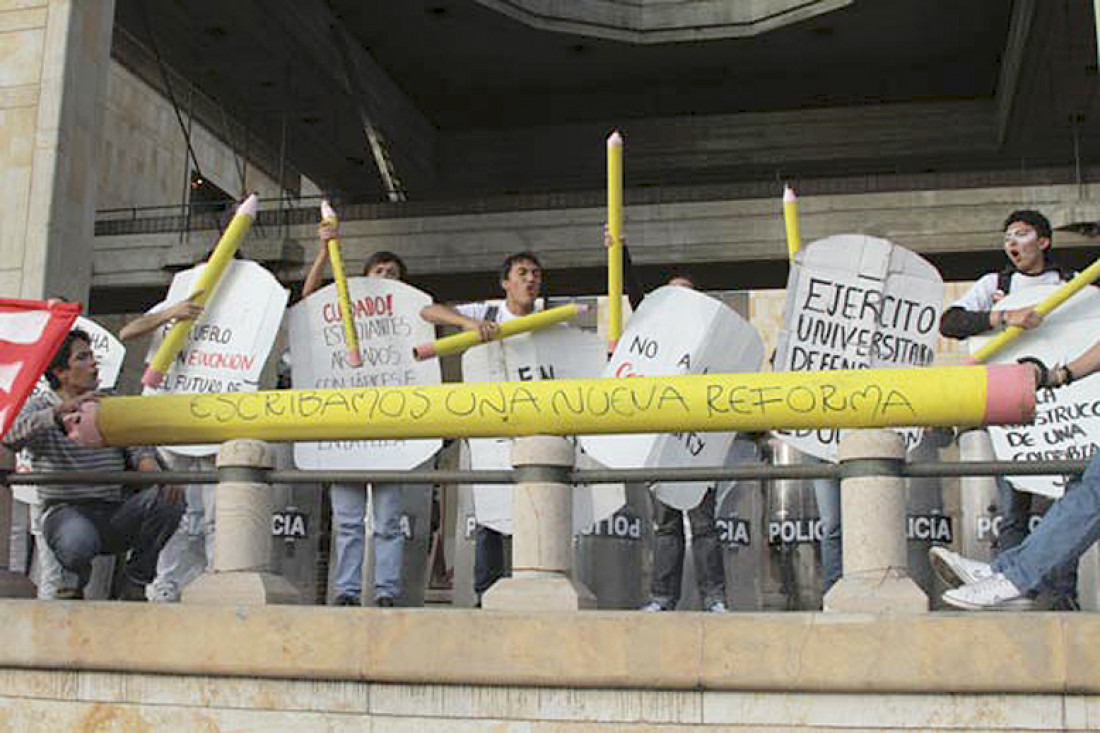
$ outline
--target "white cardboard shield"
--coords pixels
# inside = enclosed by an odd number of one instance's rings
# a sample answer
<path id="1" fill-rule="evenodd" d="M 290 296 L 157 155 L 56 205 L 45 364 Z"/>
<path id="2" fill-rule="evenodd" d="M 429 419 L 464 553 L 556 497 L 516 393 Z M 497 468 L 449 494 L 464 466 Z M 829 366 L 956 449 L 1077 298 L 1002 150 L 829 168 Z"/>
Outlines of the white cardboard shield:
<path id="1" fill-rule="evenodd" d="M 763 342 L 757 330 L 721 301 L 694 290 L 677 286 L 664 286 L 648 295 L 631 318 L 604 373 L 604 377 L 659 376 L 710 373 L 741 373 L 758 371 L 763 358 Z M 662 433 L 582 436 L 581 443 L 587 454 L 604 465 L 616 468 L 703 466 L 721 466 L 737 433 L 692 433 Z M 657 483 L 654 491 L 662 502 L 678 509 L 690 509 L 698 504 L 712 482 Z"/>
<path id="2" fill-rule="evenodd" d="M 91 320 L 84 317 L 78 317 L 75 323 L 75 327 L 83 329 L 91 338 L 91 346 L 97 363 L 99 379 L 99 388 L 103 390 L 109 390 L 115 387 L 125 358 L 126 348 L 110 331 Z"/>
<path id="3" fill-rule="evenodd" d="M 434 327 L 419 317 L 420 310 L 433 302 L 429 295 L 403 282 L 385 278 L 356 277 L 348 279 L 349 296 L 353 306 L 363 365 L 357 368 L 347 364 L 345 339 L 335 283 L 322 288 L 290 309 L 287 317 L 293 387 L 303 389 L 439 384 L 441 379 L 438 359 L 415 362 L 412 352 L 414 345 L 435 339 Z M 438 439 L 418 440 L 365 440 L 298 442 L 294 449 L 295 463 L 300 468 L 310 470 L 409 470 L 419 466 L 437 452 L 443 443 Z"/>
<path id="4" fill-rule="evenodd" d="M 918 255 L 883 239 L 853 233 L 828 237 L 811 243 L 799 253 L 789 273 L 783 327 L 778 337 L 774 368 L 778 371 L 794 371 L 921 366 L 932 363 L 943 299 L 943 280 L 936 268 Z M 774 431 L 777 437 L 798 450 L 835 463 L 841 431 L 833 429 Z M 919 428 L 900 429 L 910 449 L 918 443 L 921 432 Z"/>
<path id="5" fill-rule="evenodd" d="M 599 375 L 606 360 L 606 344 L 597 334 L 575 329 L 563 323 L 475 347 L 462 354 L 463 379 L 469 382 L 529 381 L 545 379 L 591 378 Z M 612 514 L 625 503 L 625 490 L 621 484 L 574 487 L 574 532 L 580 532 L 601 519 Z M 473 489 L 474 509 L 478 523 L 506 534 L 511 534 L 512 486 L 506 485 L 474 484 Z M 469 439 L 470 465 L 478 470 L 506 470 L 511 468 L 512 439 Z M 583 455 L 578 453 L 577 466 L 588 465 Z"/>
<path id="6" fill-rule="evenodd" d="M 208 392 L 249 392 L 257 390 L 261 372 L 275 340 L 289 295 L 270 272 L 253 261 L 232 260 L 202 314 L 196 321 L 178 356 L 167 371 L 160 387 L 143 389 L 144 395 Z M 173 279 L 164 302 L 173 303 L 186 299 L 191 291 L 192 284 L 205 264 L 178 273 Z M 172 452 L 193 456 L 212 455 L 217 451 L 216 444 L 165 447 Z M 146 361 L 154 356 L 168 328 L 166 324 L 153 333 Z"/>
<path id="7" fill-rule="evenodd" d="M 1087 459 L 1100 450 L 1100 379 L 1085 379 L 1055 390 L 1039 390 L 1034 424 L 1018 426 L 990 426 L 989 431 L 997 459 L 1024 462 L 1045 459 Z M 995 354 L 987 363 L 1015 363 L 1021 356 L 1034 356 L 1050 367 L 1071 361 L 1095 343 L 1100 327 L 1100 290 L 1089 286 L 1048 315 L 1040 327 L 1025 333 Z M 1062 496 L 1065 488 L 1065 476 L 1009 476 L 1016 489 L 1053 497 Z M 1014 291 L 995 305 L 994 310 L 1017 309 L 1034 305 L 1056 290 L 1058 285 L 1042 285 Z M 972 352 L 982 346 L 993 334 L 971 337 L 968 342 Z"/>

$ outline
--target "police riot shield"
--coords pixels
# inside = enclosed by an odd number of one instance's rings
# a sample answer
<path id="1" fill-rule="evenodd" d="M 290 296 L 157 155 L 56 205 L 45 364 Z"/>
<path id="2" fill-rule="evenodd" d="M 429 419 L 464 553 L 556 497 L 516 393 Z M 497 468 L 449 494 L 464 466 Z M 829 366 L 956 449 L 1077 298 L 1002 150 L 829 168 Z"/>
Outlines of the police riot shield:
<path id="1" fill-rule="evenodd" d="M 761 567 L 764 575 L 761 581 L 764 608 L 771 610 L 810 610 L 820 608 L 822 596 L 820 577 L 820 555 L 821 525 L 812 483 L 806 480 L 784 480 L 767 481 L 767 523 L 768 561 Z M 772 440 L 773 464 L 778 465 L 791 465 L 804 462 L 806 458 L 800 452 L 781 441 Z"/>
<path id="2" fill-rule="evenodd" d="M 460 483 L 457 487 L 457 499 L 454 520 L 454 533 L 452 589 L 452 606 L 471 609 L 476 603 L 476 597 L 473 588 L 476 517 L 474 511 L 472 485 Z"/>
<path id="3" fill-rule="evenodd" d="M 764 607 L 763 569 L 769 559 L 769 547 L 764 530 L 764 519 L 766 499 L 763 481 L 738 481 L 725 492 L 720 492 L 719 506 L 716 515 L 717 532 L 723 551 L 727 608 L 731 610 L 746 611 L 761 611 Z"/>
<path id="4" fill-rule="evenodd" d="M 574 539 L 574 576 L 596 595 L 598 609 L 627 609 L 638 608 L 646 602 L 648 592 L 647 569 L 651 561 L 652 543 L 651 509 L 649 492 L 645 484 L 626 484 L 626 504 L 612 515 L 597 522 L 587 531 L 579 533 Z"/>
<path id="5" fill-rule="evenodd" d="M 906 527 L 909 575 L 921 588 L 930 599 L 938 598 L 944 589 L 939 587 L 939 582 L 929 563 L 928 552 L 933 545 L 951 545 L 953 541 L 953 519 L 945 514 L 941 481 L 938 477 L 912 477 L 907 480 L 907 508 Z M 934 461 L 939 459 L 939 450 L 949 438 L 938 431 L 925 430 L 922 439 L 910 452 L 909 461 Z"/>
<path id="6" fill-rule="evenodd" d="M 453 563 L 451 604 L 456 607 L 471 608 L 476 606 L 477 598 L 474 589 L 476 515 L 474 501 L 474 487 L 470 484 L 456 484 L 457 495 L 453 534 L 454 542 L 452 553 Z M 467 441 L 461 439 L 457 444 L 457 467 L 463 470 L 470 469 L 470 453 Z M 504 537 L 504 567 L 507 573 L 511 567 L 511 544 L 510 537 Z"/>
<path id="7" fill-rule="evenodd" d="M 961 516 L 958 549 L 965 557 L 988 562 L 993 558 L 999 511 L 996 479 L 992 476 L 966 476 L 960 478 L 960 498 Z M 959 459 L 964 462 L 994 460 L 993 444 L 986 429 L 976 428 L 963 431 L 958 435 Z"/>
<path id="8" fill-rule="evenodd" d="M 1094 544 L 1080 559 L 1078 569 L 1078 599 L 1082 611 L 1095 611 L 1100 609 L 1100 546 Z"/>
<path id="9" fill-rule="evenodd" d="M 326 514 L 321 487 L 317 484 L 271 484 L 272 514 L 271 572 L 283 576 L 298 590 L 301 604 L 321 604 L 325 601 L 327 557 L 322 551 L 322 545 L 328 545 L 325 533 L 327 525 Z M 272 443 L 276 469 L 293 469 L 292 444 Z"/>

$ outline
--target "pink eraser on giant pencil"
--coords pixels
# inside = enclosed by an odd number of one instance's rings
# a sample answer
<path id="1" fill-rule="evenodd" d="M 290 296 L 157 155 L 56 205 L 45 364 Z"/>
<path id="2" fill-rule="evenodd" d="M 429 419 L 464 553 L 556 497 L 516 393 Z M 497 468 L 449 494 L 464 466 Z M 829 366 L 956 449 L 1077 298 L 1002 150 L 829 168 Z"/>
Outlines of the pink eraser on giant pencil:
<path id="1" fill-rule="evenodd" d="M 148 366 L 141 380 L 142 385 L 148 387 L 155 388 L 159 386 L 163 380 L 165 373 Z"/>
<path id="2" fill-rule="evenodd" d="M 436 356 L 435 346 L 434 342 L 429 342 L 417 346 L 413 348 L 413 355 L 415 360 L 422 361 L 430 359 Z"/>
<path id="3" fill-rule="evenodd" d="M 1034 419 L 1036 406 L 1036 386 L 1033 368 L 1026 364 L 1013 364 L 1009 365 L 992 365 L 987 367 L 986 405 L 985 424 L 1014 424 L 1029 423 Z"/>

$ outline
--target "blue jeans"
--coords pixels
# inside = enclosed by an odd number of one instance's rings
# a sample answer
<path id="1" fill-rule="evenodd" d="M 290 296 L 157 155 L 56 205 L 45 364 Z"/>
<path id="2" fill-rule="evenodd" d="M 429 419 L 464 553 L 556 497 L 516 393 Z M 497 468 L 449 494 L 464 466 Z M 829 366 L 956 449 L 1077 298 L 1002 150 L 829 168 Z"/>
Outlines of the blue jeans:
<path id="1" fill-rule="evenodd" d="M 1003 476 L 997 476 L 998 501 L 1001 523 L 995 546 L 998 555 L 1021 544 L 1029 535 L 1029 525 L 1033 511 L 1043 511 L 1044 502 L 1051 501 L 1047 498 L 1017 490 Z M 1075 608 L 1077 601 L 1077 556 L 1066 562 L 1053 567 L 1036 589 L 1047 595 L 1057 608 Z"/>
<path id="2" fill-rule="evenodd" d="M 819 478 L 812 481 L 822 529 L 821 551 L 822 569 L 822 594 L 826 593 L 841 578 L 843 567 L 841 521 L 841 502 L 839 481 L 831 478 Z"/>
<path id="3" fill-rule="evenodd" d="M 1068 488 L 1065 495 L 1053 504 L 1032 533 L 1018 545 L 1006 550 L 996 557 L 992 564 L 994 570 L 1003 574 L 1020 590 L 1026 592 L 1039 588 L 1045 576 L 1059 566 L 1077 562 L 1079 558 L 1100 536 L 1100 453 L 1092 458 L 1080 482 Z"/>
<path id="4" fill-rule="evenodd" d="M 174 504 L 166 502 L 160 495 L 158 487 L 151 487 L 131 496 L 122 502 L 96 500 L 54 503 L 47 506 L 43 520 L 43 535 L 63 569 L 63 586 L 83 590 L 91 573 L 92 559 L 99 554 L 113 554 L 131 550 L 125 570 L 128 579 L 143 586 L 151 582 L 155 574 L 158 554 L 178 527 L 184 508 L 182 503 Z"/>
<path id="5" fill-rule="evenodd" d="M 336 546 L 334 587 L 337 595 L 360 597 L 362 589 L 362 568 L 365 544 L 365 532 L 366 486 L 361 484 L 333 484 L 331 488 L 331 501 L 336 534 Z M 378 484 L 373 486 L 372 500 L 374 515 L 374 598 L 398 598 L 402 593 L 401 574 L 405 539 L 401 525 L 403 490 L 424 487 L 395 484 Z"/>

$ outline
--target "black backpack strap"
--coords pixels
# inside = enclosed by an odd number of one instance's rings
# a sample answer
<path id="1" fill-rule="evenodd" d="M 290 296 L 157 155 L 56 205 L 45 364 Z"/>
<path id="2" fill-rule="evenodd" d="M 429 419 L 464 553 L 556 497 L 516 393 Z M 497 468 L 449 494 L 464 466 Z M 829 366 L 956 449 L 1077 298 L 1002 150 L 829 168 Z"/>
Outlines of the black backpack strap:
<path id="1" fill-rule="evenodd" d="M 500 309 L 498 305 L 489 305 L 486 311 L 484 320 L 488 321 L 497 322 Z"/>
<path id="2" fill-rule="evenodd" d="M 1015 272 L 1015 270 L 1010 268 L 1002 270 L 998 273 L 997 288 L 1003 295 L 1008 295 L 1011 285 L 1012 276 Z"/>

